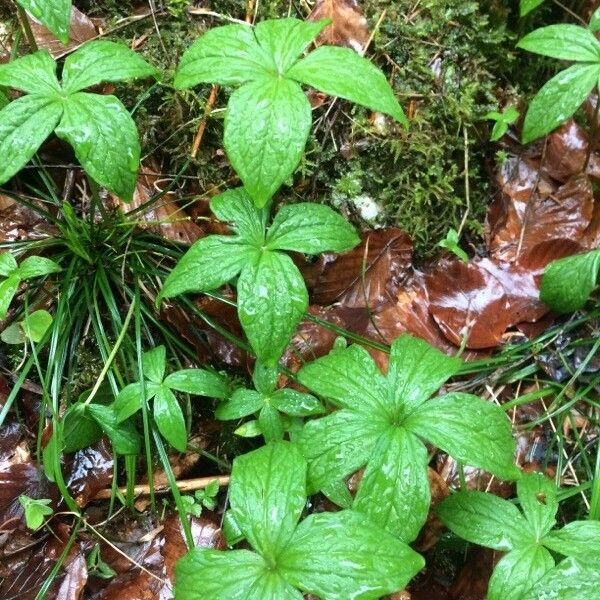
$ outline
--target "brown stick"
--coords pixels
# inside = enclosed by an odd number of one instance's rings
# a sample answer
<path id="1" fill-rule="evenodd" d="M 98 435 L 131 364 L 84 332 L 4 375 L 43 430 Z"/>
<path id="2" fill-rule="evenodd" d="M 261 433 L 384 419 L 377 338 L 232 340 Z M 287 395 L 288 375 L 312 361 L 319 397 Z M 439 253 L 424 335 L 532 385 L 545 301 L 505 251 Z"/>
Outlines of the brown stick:
<path id="1" fill-rule="evenodd" d="M 205 107 L 204 114 L 199 126 L 193 145 L 191 153 L 192 158 L 196 158 L 206 129 L 207 120 L 215 105 L 219 90 L 219 86 L 214 84 L 213 83 L 210 94 Z"/>
<path id="2" fill-rule="evenodd" d="M 178 481 L 177 486 L 180 492 L 190 492 L 205 488 L 214 481 L 217 480 L 220 487 L 228 486 L 230 480 L 230 476 L 216 476 L 214 477 L 205 477 Z M 150 485 L 138 485 L 134 487 L 134 496 L 146 496 L 150 494 Z M 93 500 L 111 499 L 112 489 L 104 489 L 99 491 Z M 167 493 L 171 490 L 167 484 L 155 487 L 155 493 Z M 127 492 L 127 488 L 123 487 L 118 489 L 124 496 Z"/>

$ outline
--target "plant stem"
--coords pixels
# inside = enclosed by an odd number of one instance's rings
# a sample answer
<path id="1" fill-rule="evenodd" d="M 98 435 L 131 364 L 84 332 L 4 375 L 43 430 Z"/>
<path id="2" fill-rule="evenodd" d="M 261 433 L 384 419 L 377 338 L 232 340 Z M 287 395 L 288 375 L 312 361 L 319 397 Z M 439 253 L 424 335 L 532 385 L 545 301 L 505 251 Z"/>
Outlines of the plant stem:
<path id="1" fill-rule="evenodd" d="M 17 8 L 19 19 L 21 23 L 22 28 L 27 38 L 30 49 L 32 52 L 36 52 L 38 49 L 37 43 L 33 34 L 29 20 L 26 12 L 21 6 L 17 4 Z"/>
<path id="2" fill-rule="evenodd" d="M 595 108 L 593 116 L 592 126 L 586 158 L 583 167 L 583 172 L 586 173 L 591 157 L 591 155 L 596 144 L 598 133 L 598 119 L 600 111 L 600 86 L 597 86 L 596 91 L 597 95 Z"/>

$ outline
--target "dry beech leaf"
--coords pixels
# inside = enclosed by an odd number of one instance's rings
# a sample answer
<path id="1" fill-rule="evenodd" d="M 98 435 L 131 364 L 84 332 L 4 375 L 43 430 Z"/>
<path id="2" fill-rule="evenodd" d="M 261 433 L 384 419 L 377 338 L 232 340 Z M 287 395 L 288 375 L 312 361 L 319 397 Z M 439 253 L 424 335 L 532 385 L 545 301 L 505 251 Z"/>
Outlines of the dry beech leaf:
<path id="1" fill-rule="evenodd" d="M 33 210 L 5 195 L 0 194 L 0 242 L 9 242 L 41 239 L 49 236 L 55 230 L 40 215 Z M 35 203 L 35 200 L 29 199 L 30 201 Z"/>
<path id="2" fill-rule="evenodd" d="M 308 20 L 317 21 L 327 18 L 333 21 L 323 30 L 316 40 L 316 45 L 324 44 L 350 47 L 359 53 L 363 53 L 370 38 L 370 33 L 367 21 L 357 0 L 317 0 Z"/>

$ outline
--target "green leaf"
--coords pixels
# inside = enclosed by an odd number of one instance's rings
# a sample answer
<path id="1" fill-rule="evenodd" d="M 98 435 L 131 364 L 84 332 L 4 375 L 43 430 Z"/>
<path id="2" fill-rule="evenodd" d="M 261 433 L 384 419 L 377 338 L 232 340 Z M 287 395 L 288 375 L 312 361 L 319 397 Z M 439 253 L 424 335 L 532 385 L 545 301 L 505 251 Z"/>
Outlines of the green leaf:
<path id="1" fill-rule="evenodd" d="M 62 82 L 65 92 L 70 94 L 104 82 L 115 82 L 153 76 L 157 73 L 156 69 L 149 64 L 138 54 L 125 45 L 105 40 L 98 40 L 87 43 L 66 58 L 62 74 Z"/>
<path id="2" fill-rule="evenodd" d="M 529 533 L 526 521 L 515 505 L 494 495 L 477 491 L 462 491 L 452 495 L 439 504 L 435 510 L 446 526 L 454 533 L 467 541 L 502 551 L 509 551 L 519 547 L 528 546 L 535 542 L 535 538 Z"/>
<path id="3" fill-rule="evenodd" d="M 591 556 L 597 555 L 598 545 L 598 541 L 600 538 L 600 521 L 586 520 L 588 521 L 572 521 L 560 530 L 550 532 L 541 542 L 551 550 L 562 555 L 578 558 L 584 561 Z"/>
<path id="4" fill-rule="evenodd" d="M 8 104 L 0 113 L 0 154 L 3 158 L 0 164 L 0 184 L 7 182 L 28 163 L 40 146 L 53 131 L 60 119 L 63 112 L 63 106 L 61 102 L 52 98 L 35 95 L 29 95 L 18 99 Z"/>
<path id="5" fill-rule="evenodd" d="M 20 278 L 16 275 L 12 275 L 0 283 L 0 321 L 5 319 L 10 305 L 20 285 Z"/>
<path id="6" fill-rule="evenodd" d="M 187 434 L 184 416 L 176 397 L 170 389 L 164 386 L 160 386 L 157 390 L 153 403 L 153 416 L 159 431 L 166 440 L 176 449 L 180 452 L 184 452 L 187 447 Z"/>
<path id="7" fill-rule="evenodd" d="M 256 389 L 262 394 L 269 394 L 275 390 L 279 379 L 279 370 L 277 365 L 268 366 L 256 360 L 253 373 L 253 383 Z"/>
<path id="8" fill-rule="evenodd" d="M 258 359 L 270 366 L 276 363 L 290 341 L 308 306 L 308 295 L 304 281 L 298 269 L 289 256 L 273 252 L 265 251 L 260 254 L 259 260 L 246 264 L 242 269 L 237 285 L 239 318 L 248 339 Z"/>
<path id="9" fill-rule="evenodd" d="M 297 59 L 327 25 L 329 21 L 325 19 L 317 22 L 305 21 L 294 18 L 287 18 L 283 19 L 273 19 L 262 21 L 255 26 L 255 35 L 258 42 L 273 60 L 278 74 L 283 75 L 295 63 Z"/>
<path id="10" fill-rule="evenodd" d="M 554 560 L 548 551 L 540 546 L 534 545 L 513 550 L 503 557 L 495 567 L 489 582 L 487 600 L 521 600 L 524 593 L 528 590 L 550 570 L 554 567 Z"/>
<path id="11" fill-rule="evenodd" d="M 364 466 L 368 461 L 381 435 L 389 428 L 389 424 L 379 418 L 342 409 L 322 418 L 307 422 L 300 434 L 298 442 L 304 455 L 309 462 L 308 473 L 308 492 L 312 494 L 326 487 L 330 482 L 341 480 Z"/>
<path id="12" fill-rule="evenodd" d="M 168 375 L 164 380 L 164 385 L 174 390 L 195 395 L 216 398 L 227 398 L 231 391 L 229 382 L 227 378 L 216 373 L 202 369 L 184 369 Z"/>
<path id="13" fill-rule="evenodd" d="M 225 118 L 224 145 L 232 165 L 242 180 L 247 191 L 258 207 L 263 207 L 292 173 L 302 158 L 312 119 L 310 104 L 301 88 L 293 82 L 282 78 L 270 78 L 247 83 L 232 94 Z"/>
<path id="14" fill-rule="evenodd" d="M 263 247 L 265 238 L 265 223 L 268 212 L 264 209 L 258 209 L 244 188 L 228 190 L 212 199 L 210 203 L 211 210 L 220 221 L 228 223 L 234 232 L 238 234 L 243 241 L 251 245 Z"/>
<path id="15" fill-rule="evenodd" d="M 258 254 L 258 250 L 245 244 L 241 244 L 235 237 L 213 235 L 201 239 L 193 244 L 166 279 L 157 301 L 179 295 L 188 292 L 197 292 L 210 291 L 218 288 L 237 276 L 244 264 L 254 259 Z"/>
<path id="16" fill-rule="evenodd" d="M 139 381 L 128 385 L 120 391 L 115 400 L 113 407 L 117 418 L 117 422 L 120 423 L 124 421 L 141 409 L 143 398 L 142 384 Z M 158 386 L 150 382 L 146 382 L 144 388 L 145 388 L 146 400 L 150 400 L 156 393 Z"/>
<path id="17" fill-rule="evenodd" d="M 289 544 L 284 550 L 277 563 L 282 575 L 291 583 L 304 591 L 322 598 L 345 600 L 350 598 L 375 599 L 404 588 L 408 583 L 426 564 L 422 557 L 396 538 L 375 526 L 363 516 L 352 511 L 342 511 L 335 513 L 325 513 L 313 514 L 301 523 Z"/>
<path id="18" fill-rule="evenodd" d="M 334 252 L 343 252 L 356 246 L 360 240 L 353 226 L 342 216 L 327 206 L 310 203 L 300 203 L 284 206 L 275 217 L 267 235 L 267 245 L 270 249 L 295 251 L 310 254 L 316 254 L 329 251 Z"/>
<path id="19" fill-rule="evenodd" d="M 597 279 L 600 268 L 600 251 L 595 250 L 585 253 L 560 259 L 551 263 L 546 267 L 541 284 L 540 299 L 554 311 L 561 313 L 570 313 L 582 308 L 597 285 Z"/>
<path id="20" fill-rule="evenodd" d="M 417 536 L 427 518 L 431 499 L 429 482 L 427 472 L 428 456 L 427 449 L 416 436 L 402 428 L 393 428 L 382 435 L 368 463 L 357 493 L 353 508 L 365 514 L 375 523 L 406 543 L 412 542 Z"/>
<path id="21" fill-rule="evenodd" d="M 17 271 L 18 274 L 23 281 L 31 278 L 44 276 L 53 273 L 60 272 L 62 269 L 58 264 L 51 260 L 43 257 L 35 256 L 30 256 L 22 261 Z"/>
<path id="22" fill-rule="evenodd" d="M 119 99 L 114 96 L 106 96 L 88 93 L 73 93 L 64 103 L 65 110 L 61 121 L 56 130 L 57 136 L 71 144 L 80 163 L 93 180 L 126 201 L 131 201 L 136 186 L 140 160 L 140 144 L 136 127 L 132 117 Z"/>
<path id="23" fill-rule="evenodd" d="M 519 600 L 540 600 L 544 599 L 561 600 L 589 600 L 600 597 L 600 570 L 595 566 L 578 561 L 573 558 L 567 558 L 550 570 L 527 592 Z"/>
<path id="24" fill-rule="evenodd" d="M 306 463 L 296 446 L 286 442 L 276 442 L 236 458 L 233 465 L 229 490 L 231 507 L 235 519 L 251 545 L 265 558 L 274 560 L 289 541 L 295 529 L 306 501 Z"/>
<path id="25" fill-rule="evenodd" d="M 12 345 L 20 345 L 25 343 L 26 339 L 23 331 L 19 322 L 14 322 L 4 329 L 0 334 L 0 340 L 7 344 Z"/>
<path id="26" fill-rule="evenodd" d="M 391 348 L 387 378 L 390 397 L 396 409 L 406 415 L 414 411 L 433 395 L 445 382 L 457 373 L 463 363 L 460 358 L 448 356 L 424 341 L 404 333 L 394 341 Z"/>
<path id="27" fill-rule="evenodd" d="M 541 473 L 537 472 L 525 473 L 517 483 L 517 493 L 522 509 L 527 520 L 532 527 L 534 533 L 538 540 L 547 534 L 554 526 L 556 522 L 555 517 L 558 510 L 557 490 L 555 484 Z"/>
<path id="28" fill-rule="evenodd" d="M 592 33 L 595 33 L 600 30 L 600 8 L 597 8 L 593 14 L 590 20 L 589 24 L 589 28 Z"/>
<path id="29" fill-rule="evenodd" d="M 9 104 L 9 99 L 5 91 L 0 87 L 0 110 L 2 109 Z"/>
<path id="30" fill-rule="evenodd" d="M 433 399 L 418 408 L 404 423 L 405 427 L 443 450 L 461 462 L 484 469 L 502 479 L 513 480 L 521 475 L 514 463 L 516 445 L 512 435 L 511 425 L 504 411 L 496 405 L 469 394 L 457 392 Z"/>
<path id="31" fill-rule="evenodd" d="M 19 4 L 48 29 L 66 46 L 69 41 L 69 34 L 71 18 L 72 4 L 71 0 L 17 0 Z"/>
<path id="32" fill-rule="evenodd" d="M 237 389 L 232 395 L 230 399 L 220 404 L 215 411 L 216 418 L 222 420 L 230 420 L 239 419 L 257 412 L 261 409 L 264 404 L 262 395 L 253 390 L 241 389 Z"/>
<path id="33" fill-rule="evenodd" d="M 252 27 L 240 24 L 233 24 L 210 29 L 199 38 L 194 43 L 183 55 L 175 76 L 175 87 L 179 89 L 189 88 L 201 83 L 213 83 L 224 85 L 241 84 L 258 79 L 275 76 L 275 66 L 273 60 L 258 43 Z"/>
<path id="34" fill-rule="evenodd" d="M 62 90 L 56 76 L 56 62 L 46 50 L 41 50 L 4 64 L 0 65 L 0 85 L 19 90 L 27 93 L 45 96 L 55 95 Z"/>
<path id="35" fill-rule="evenodd" d="M 102 435 L 102 430 L 93 418 L 88 414 L 87 405 L 83 402 L 77 402 L 69 407 L 69 409 L 65 412 L 62 423 L 64 444 L 63 451 L 67 453 L 71 453 L 90 446 L 99 441 Z"/>
<path id="36" fill-rule="evenodd" d="M 333 96 L 337 96 L 391 116 L 403 125 L 408 126 L 408 121 L 389 84 L 381 70 L 349 48 L 345 48 L 333 46 L 321 46 L 293 66 L 285 75 L 290 78 Z"/>
<path id="37" fill-rule="evenodd" d="M 22 494 L 19 498 L 19 502 L 24 508 L 26 524 L 29 529 L 36 530 L 40 528 L 44 521 L 46 516 L 49 516 L 53 514 L 53 510 L 49 505 L 53 501 L 49 499 L 34 499 Z"/>
<path id="38" fill-rule="evenodd" d="M 262 433 L 266 443 L 275 442 L 282 440 L 284 433 L 284 428 L 282 419 L 277 409 L 272 406 L 268 403 L 265 403 L 258 415 L 258 424 Z"/>
<path id="39" fill-rule="evenodd" d="M 204 600 L 245 600 L 252 597 L 248 594 L 258 580 L 267 571 L 267 566 L 263 559 L 256 553 L 246 550 L 222 551 L 196 547 L 187 554 L 176 563 L 176 596 L 178 600 L 198 600 L 200 594 Z"/>
<path id="40" fill-rule="evenodd" d="M 520 0 L 520 16 L 523 17 L 536 8 L 544 2 L 544 0 Z"/>
<path id="41" fill-rule="evenodd" d="M 298 379 L 300 383 L 320 396 L 332 401 L 339 406 L 358 411 L 369 417 L 374 414 L 387 416 L 389 412 L 386 400 L 387 395 L 386 382 L 370 354 L 362 346 L 352 345 L 346 348 L 332 350 L 329 354 L 306 365 L 298 372 Z"/>
<path id="42" fill-rule="evenodd" d="M 600 63 L 600 43 L 589 29 L 574 24 L 557 24 L 537 29 L 524 37 L 518 42 L 517 47 L 535 53 L 554 58 L 573 61 Z"/>
<path id="43" fill-rule="evenodd" d="M 142 358 L 142 370 L 146 379 L 156 384 L 160 384 L 163 382 L 166 366 L 166 351 L 165 346 L 161 345 L 151 350 L 143 353 Z"/>
<path id="44" fill-rule="evenodd" d="M 26 316 L 22 323 L 22 327 L 25 333 L 32 342 L 37 343 L 41 341 L 48 330 L 52 326 L 53 319 L 50 313 L 45 310 L 37 310 L 30 314 L 26 315 Z"/>
<path id="45" fill-rule="evenodd" d="M 319 400 L 311 395 L 288 388 L 284 388 L 276 391 L 270 395 L 270 402 L 278 410 L 288 415 L 295 417 L 303 417 L 316 415 L 324 413 L 325 409 Z"/>
<path id="46" fill-rule="evenodd" d="M 522 138 L 524 143 L 528 143 L 550 132 L 574 114 L 598 82 L 600 74 L 600 64 L 575 64 L 560 72 L 545 84 L 530 103 L 524 122 Z"/>
<path id="47" fill-rule="evenodd" d="M 88 407 L 89 414 L 93 417 L 104 432 L 109 438 L 116 453 L 126 455 L 135 455 L 140 453 L 141 445 L 140 436 L 130 421 L 119 423 L 112 407 L 95 404 L 90 404 Z"/>
<path id="48" fill-rule="evenodd" d="M 13 272 L 17 270 L 18 266 L 17 262 L 13 255 L 10 251 L 2 251 L 0 254 L 0 277 L 6 277 L 10 276 Z"/>
<path id="49" fill-rule="evenodd" d="M 261 436 L 262 434 L 259 424 L 257 420 L 251 420 L 244 423 L 234 431 L 235 435 L 246 438 L 252 438 Z"/>

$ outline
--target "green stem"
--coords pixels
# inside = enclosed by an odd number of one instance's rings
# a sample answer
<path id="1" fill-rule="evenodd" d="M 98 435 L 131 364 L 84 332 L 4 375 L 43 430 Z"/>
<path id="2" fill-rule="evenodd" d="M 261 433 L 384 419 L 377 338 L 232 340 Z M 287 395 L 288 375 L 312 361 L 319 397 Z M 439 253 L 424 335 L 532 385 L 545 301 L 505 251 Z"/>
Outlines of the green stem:
<path id="1" fill-rule="evenodd" d="M 22 28 L 27 38 L 30 48 L 32 52 L 37 52 L 38 46 L 32 31 L 26 11 L 17 3 L 17 9 Z"/>

